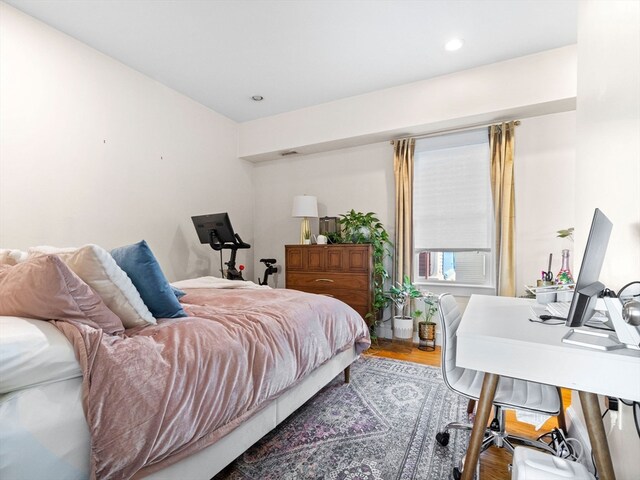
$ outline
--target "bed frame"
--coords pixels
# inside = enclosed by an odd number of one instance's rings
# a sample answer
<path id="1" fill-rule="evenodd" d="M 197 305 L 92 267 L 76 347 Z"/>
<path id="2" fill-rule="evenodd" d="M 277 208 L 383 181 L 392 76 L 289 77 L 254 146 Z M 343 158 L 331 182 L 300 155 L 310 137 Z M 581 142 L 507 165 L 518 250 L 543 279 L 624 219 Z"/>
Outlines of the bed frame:
<path id="1" fill-rule="evenodd" d="M 350 365 L 358 356 L 353 347 L 340 353 L 310 373 L 302 380 L 277 398 L 270 402 L 256 414 L 210 446 L 161 470 L 144 477 L 150 480 L 173 480 L 177 478 L 188 478 L 192 480 L 209 480 L 306 402 L 340 373 L 344 370 L 345 382 L 349 382 Z"/>

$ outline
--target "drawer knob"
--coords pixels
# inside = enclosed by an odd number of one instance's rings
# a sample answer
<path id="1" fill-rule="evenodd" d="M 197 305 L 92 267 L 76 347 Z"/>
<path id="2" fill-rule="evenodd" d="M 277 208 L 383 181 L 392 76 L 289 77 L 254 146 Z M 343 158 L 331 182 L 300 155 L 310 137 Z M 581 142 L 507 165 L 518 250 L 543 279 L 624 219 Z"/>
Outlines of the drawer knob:
<path id="1" fill-rule="evenodd" d="M 334 281 L 335 280 L 324 278 L 319 278 L 314 280 L 316 282 L 326 282 L 333 283 Z"/>

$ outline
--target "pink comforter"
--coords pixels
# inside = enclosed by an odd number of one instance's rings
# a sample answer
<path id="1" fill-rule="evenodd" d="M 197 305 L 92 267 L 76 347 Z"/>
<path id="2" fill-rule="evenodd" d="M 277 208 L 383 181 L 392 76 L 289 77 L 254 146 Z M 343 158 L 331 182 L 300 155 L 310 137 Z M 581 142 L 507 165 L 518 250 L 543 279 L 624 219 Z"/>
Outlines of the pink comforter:
<path id="1" fill-rule="evenodd" d="M 157 326 L 138 327 L 127 331 L 123 336 L 109 336 L 88 326 L 54 322 L 73 343 L 84 373 L 83 400 L 91 435 L 91 457 L 92 479 L 124 479 L 157 470 L 213 443 L 300 379 L 337 353 L 355 345 L 359 353 L 370 346 L 368 329 L 359 315 L 345 304 L 330 298 L 289 290 L 229 290 L 193 289 L 181 300 L 190 318 L 160 320 Z"/>

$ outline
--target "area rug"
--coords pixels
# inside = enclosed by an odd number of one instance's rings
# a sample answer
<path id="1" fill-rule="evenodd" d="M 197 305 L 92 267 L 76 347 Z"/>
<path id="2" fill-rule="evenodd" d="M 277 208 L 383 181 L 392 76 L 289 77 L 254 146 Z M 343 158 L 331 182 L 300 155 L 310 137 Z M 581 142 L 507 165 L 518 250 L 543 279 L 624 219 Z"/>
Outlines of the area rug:
<path id="1" fill-rule="evenodd" d="M 441 447 L 435 440 L 435 434 L 450 421 L 463 421 L 466 417 L 467 400 L 451 392 L 443 382 L 440 369 L 418 364 L 372 357 L 362 357 L 351 366 L 351 384 L 345 384 L 341 374 L 296 412 L 216 476 L 213 480 L 301 480 L 305 479 L 348 480 L 439 480 L 451 478 L 452 469 L 463 454 L 468 442 L 468 434 L 452 433 L 448 447 Z"/>

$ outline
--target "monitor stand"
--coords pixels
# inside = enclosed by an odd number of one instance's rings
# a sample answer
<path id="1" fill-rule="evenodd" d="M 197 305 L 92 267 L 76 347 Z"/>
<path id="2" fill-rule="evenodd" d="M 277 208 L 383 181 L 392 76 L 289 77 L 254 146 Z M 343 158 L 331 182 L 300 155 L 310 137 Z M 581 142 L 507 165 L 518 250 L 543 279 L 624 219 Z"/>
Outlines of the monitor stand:
<path id="1" fill-rule="evenodd" d="M 586 328 L 571 328 L 562 339 L 563 343 L 594 349 L 606 351 L 628 348 L 626 344 L 619 342 L 617 337 L 614 332 L 599 331 Z"/>
<path id="2" fill-rule="evenodd" d="M 626 323 L 622 317 L 622 305 L 619 299 L 611 297 L 604 297 L 607 315 L 610 323 L 614 326 L 615 332 L 609 332 L 584 328 L 571 328 L 567 334 L 563 337 L 562 342 L 565 343 L 599 350 L 608 351 L 620 349 L 625 349 L 640 350 L 640 333 L 637 328 Z"/>

